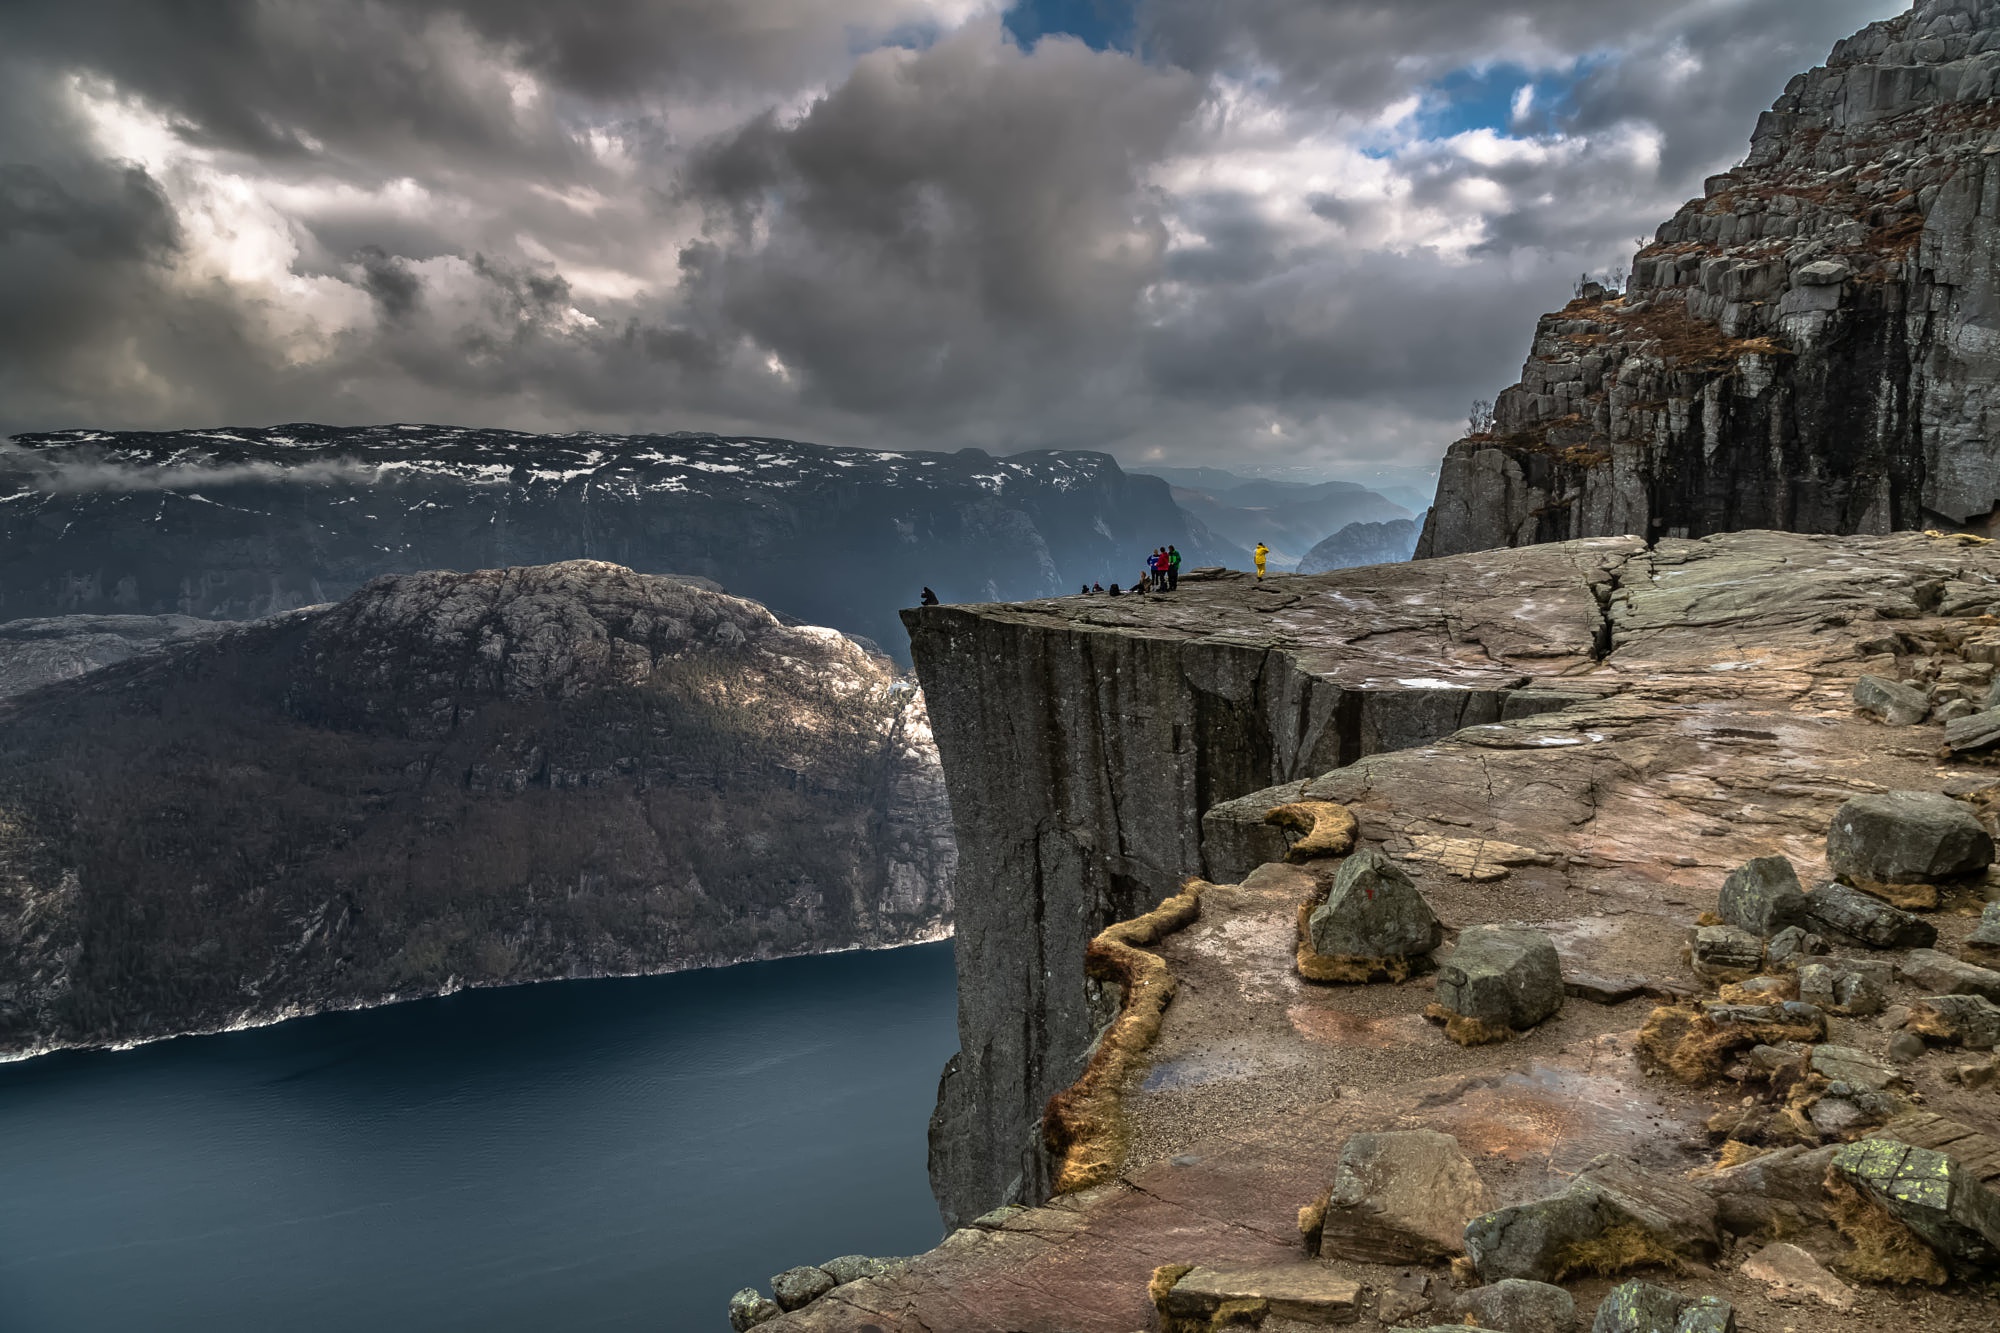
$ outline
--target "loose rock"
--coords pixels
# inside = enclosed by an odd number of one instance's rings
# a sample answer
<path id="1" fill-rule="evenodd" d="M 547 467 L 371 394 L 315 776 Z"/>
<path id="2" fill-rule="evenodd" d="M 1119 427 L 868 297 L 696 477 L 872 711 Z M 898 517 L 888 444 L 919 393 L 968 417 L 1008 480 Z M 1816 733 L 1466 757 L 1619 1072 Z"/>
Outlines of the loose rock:
<path id="1" fill-rule="evenodd" d="M 817 1266 L 799 1266 L 776 1275 L 771 1280 L 773 1294 L 779 1307 L 787 1312 L 799 1309 L 822 1296 L 838 1285 L 833 1276 Z"/>
<path id="2" fill-rule="evenodd" d="M 1481 1278 L 1492 1283 L 1511 1277 L 1553 1283 L 1574 1272 L 1615 1273 L 1646 1265 L 1712 1257 L 1718 1248 L 1714 1201 L 1690 1182 L 1648 1173 L 1624 1157 L 1608 1156 L 1593 1160 L 1562 1193 L 1474 1218 L 1465 1228 L 1466 1251 Z"/>
<path id="3" fill-rule="evenodd" d="M 1972 753 L 1987 750 L 2000 743 L 2000 708 L 1990 708 L 1950 722 L 1946 725 L 1945 738 L 1947 747 L 1956 753 Z"/>
<path id="4" fill-rule="evenodd" d="M 1458 944 L 1437 975 L 1435 1015 L 1443 1018 L 1453 1038 L 1469 1045 L 1506 1036 L 1510 1031 L 1532 1027 L 1560 1010 L 1565 993 L 1559 958 L 1552 939 L 1542 931 L 1516 927 L 1478 926 L 1462 932 Z"/>
<path id="5" fill-rule="evenodd" d="M 1932 924 L 1865 893 L 1837 882 L 1820 886 L 1808 895 L 1809 910 L 1815 924 L 1824 932 L 1840 935 L 1872 948 L 1882 949 L 1928 947 L 1936 942 L 1937 930 Z"/>
<path id="6" fill-rule="evenodd" d="M 1717 911 L 1725 923 L 1761 936 L 1772 936 L 1792 927 L 1803 927 L 1808 920 L 1807 901 L 1794 867 L 1786 857 L 1776 855 L 1756 858 L 1731 872 L 1724 882 L 1719 895 Z"/>
<path id="7" fill-rule="evenodd" d="M 1776 969 L 1795 968 L 1805 957 L 1823 955 L 1830 951 L 1821 937 L 1799 926 L 1792 926 L 1780 931 L 1769 941 L 1766 952 L 1767 966 Z"/>
<path id="8" fill-rule="evenodd" d="M 1354 1134 L 1344 1145 L 1318 1234 L 1307 1233 L 1308 1254 L 1322 1253 L 1374 1264 L 1427 1263 L 1465 1252 L 1463 1218 L 1485 1211 L 1488 1199 L 1477 1172 L 1453 1136 L 1428 1130 Z"/>
<path id="9" fill-rule="evenodd" d="M 1207 1330 L 1226 1305 L 1242 1316 L 1273 1316 L 1317 1324 L 1353 1323 L 1358 1312 L 1361 1284 L 1338 1276 L 1324 1265 L 1303 1262 L 1291 1265 L 1194 1267 L 1155 1297 L 1166 1330 Z"/>
<path id="10" fill-rule="evenodd" d="M 1888 1138 L 1872 1138 L 1845 1145 L 1835 1155 L 1833 1167 L 1840 1176 L 1881 1205 L 1933 1249 L 1956 1271 L 1967 1272 L 2000 1263 L 2000 1198 L 1950 1156 Z"/>
<path id="11" fill-rule="evenodd" d="M 1839 1310 L 1851 1310 L 1854 1304 L 1854 1295 L 1851 1289 L 1823 1267 L 1809 1253 L 1790 1243 L 1777 1243 L 1767 1247 L 1745 1263 L 1740 1270 L 1744 1276 L 1768 1284 L 1774 1300 L 1812 1300 Z"/>
<path id="12" fill-rule="evenodd" d="M 1764 956 L 1762 939 L 1750 931 L 1727 925 L 1699 927 L 1695 932 L 1691 952 L 1691 965 L 1696 974 L 1712 981 L 1740 981 L 1758 972 L 1762 968 Z"/>
<path id="13" fill-rule="evenodd" d="M 1809 964 L 1798 969 L 1799 999 L 1836 1014 L 1861 1017 L 1881 1013 L 1887 994 L 1874 971 L 1850 970 L 1824 964 Z"/>
<path id="14" fill-rule="evenodd" d="M 2000 1000 L 2000 972 L 1970 964 L 1932 949 L 1914 949 L 1897 965 L 1897 972 L 1904 979 L 1920 987 L 1941 994 L 1977 995 L 1992 1000 Z"/>
<path id="15" fill-rule="evenodd" d="M 868 1278 L 880 1277 L 896 1271 L 902 1266 L 903 1261 L 894 1259 L 883 1259 L 857 1255 L 846 1255 L 824 1262 L 818 1266 L 840 1285 Z"/>
<path id="16" fill-rule="evenodd" d="M 1832 1082 L 1839 1082 L 1879 1092 L 1900 1079 L 1900 1075 L 1892 1068 L 1865 1052 L 1853 1048 L 1821 1043 L 1813 1048 L 1810 1064 L 1811 1070 Z"/>
<path id="17" fill-rule="evenodd" d="M 2000 962 L 2000 901 L 1988 902 L 1983 909 L 1980 924 L 1966 937 L 1966 950 L 1969 960 Z"/>
<path id="18" fill-rule="evenodd" d="M 1993 861 L 1993 842 L 1968 805 L 1937 792 L 1903 791 L 1854 797 L 1842 805 L 1833 818 L 1827 841 L 1828 863 L 1835 873 L 1848 878 L 1893 884 L 1922 883 L 1978 872 Z"/>
<path id="19" fill-rule="evenodd" d="M 747 1330 L 776 1318 L 784 1312 L 778 1304 L 754 1288 L 746 1288 L 739 1291 L 731 1298 L 728 1308 L 728 1316 L 731 1327 L 738 1333 L 747 1333 Z"/>
<path id="20" fill-rule="evenodd" d="M 1479 1328 L 1505 1333 L 1545 1333 L 1549 1330 L 1566 1330 L 1572 1328 L 1575 1317 L 1574 1299 L 1562 1288 L 1545 1283 L 1518 1279 L 1506 1279 L 1493 1284 L 1476 1288 L 1461 1295 L 1452 1307 L 1461 1320 L 1468 1316 L 1476 1320 Z"/>
<path id="21" fill-rule="evenodd" d="M 1312 950 L 1322 958 L 1367 965 L 1392 960 L 1405 962 L 1431 954 L 1443 941 L 1442 925 L 1409 876 L 1380 852 L 1369 848 L 1349 856 L 1340 867 L 1326 901 L 1313 910 L 1308 919 L 1308 936 Z"/>
<path id="22" fill-rule="evenodd" d="M 1908 726 L 1921 723 L 1929 713 L 1929 701 L 1922 691 L 1901 682 L 1865 673 L 1858 678 L 1853 690 L 1853 699 L 1859 708 L 1893 726 Z"/>
<path id="23" fill-rule="evenodd" d="M 1600 1306 L 1590 1333 L 1733 1333 L 1736 1327 L 1732 1305 L 1713 1296 L 1689 1297 L 1662 1286 L 1644 1281 L 1630 1281 L 1615 1287 Z"/>
<path id="24" fill-rule="evenodd" d="M 2000 1045 L 2000 1007 L 1982 996 L 1955 993 L 1927 997 L 1914 1005 L 1908 1025 L 1911 1032 L 1898 1035 L 1925 1037 L 1976 1050 L 1991 1049 Z"/>

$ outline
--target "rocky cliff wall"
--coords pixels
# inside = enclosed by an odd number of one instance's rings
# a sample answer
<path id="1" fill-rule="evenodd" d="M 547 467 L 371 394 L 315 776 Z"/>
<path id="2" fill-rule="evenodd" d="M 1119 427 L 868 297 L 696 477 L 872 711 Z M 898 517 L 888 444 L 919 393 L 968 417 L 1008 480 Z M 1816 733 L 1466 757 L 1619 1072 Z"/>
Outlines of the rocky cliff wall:
<path id="1" fill-rule="evenodd" d="M 1639 251 L 1624 295 L 1589 286 L 1571 306 L 1540 321 L 1521 381 L 1498 398 L 1494 429 L 1451 446 L 1418 551 L 1419 558 L 1588 536 L 1632 533 L 1653 539 L 1759 528 L 1831 533 L 1875 533 L 1934 526 L 1992 529 L 2000 496 L 2000 442 L 1989 423 L 2000 403 L 2000 264 L 2000 0 L 1925 0 L 1839 44 L 1824 67 L 1798 76 L 1758 125 L 1745 163 L 1715 178 Z"/>
<path id="2" fill-rule="evenodd" d="M 1038 1131 L 1047 1098 L 1076 1079 L 1101 1021 L 1084 978 L 1085 944 L 1107 924 L 1153 907 L 1188 875 L 1239 876 L 1273 850 L 1226 819 L 1204 834 L 1204 813 L 1255 790 L 1309 778 L 1375 753 L 1410 748 L 1471 726 L 1564 706 L 1582 696 L 1559 676 L 1598 654 L 1618 571 L 1638 544 L 1614 541 L 1528 553 L 1510 568 L 1388 566 L 1315 577 L 1186 582 L 1172 598 L 1094 598 L 905 612 L 950 792 L 960 856 L 956 917 L 961 1049 L 945 1070 L 931 1132 L 932 1183 L 949 1225 L 1008 1202 L 1040 1202 L 1049 1182 Z"/>
<path id="3" fill-rule="evenodd" d="M 0 1054 L 138 1040 L 492 984 L 657 971 L 937 937 L 949 926 L 954 855 L 946 799 L 921 694 L 886 660 L 831 630 L 785 625 L 758 604 L 598 561 L 544 567 L 380 578 L 339 605 L 233 629 L 0 701 Z"/>

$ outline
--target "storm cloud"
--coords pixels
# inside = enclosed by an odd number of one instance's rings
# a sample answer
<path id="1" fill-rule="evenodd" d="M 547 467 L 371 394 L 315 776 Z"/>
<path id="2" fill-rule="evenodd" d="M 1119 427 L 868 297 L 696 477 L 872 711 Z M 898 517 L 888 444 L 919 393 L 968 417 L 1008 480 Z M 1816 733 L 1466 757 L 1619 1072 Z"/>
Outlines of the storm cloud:
<path id="1" fill-rule="evenodd" d="M 1536 315 L 1564 301 L 1578 272 L 1623 272 L 1638 239 L 1742 153 L 1757 112 L 1844 34 L 1905 7 L 1889 0 L 1667 0 L 1645 5 L 1594 0 L 1137 0 L 1041 0 L 1014 11 L 983 0 L 465 0 L 16 1 L 0 11 L 0 431 L 401 419 L 540 429 L 720 429 L 879 447 L 1105 447 L 1129 461 L 1307 466 L 1427 462 L 1458 432 L 1465 405 L 1514 379 Z"/>

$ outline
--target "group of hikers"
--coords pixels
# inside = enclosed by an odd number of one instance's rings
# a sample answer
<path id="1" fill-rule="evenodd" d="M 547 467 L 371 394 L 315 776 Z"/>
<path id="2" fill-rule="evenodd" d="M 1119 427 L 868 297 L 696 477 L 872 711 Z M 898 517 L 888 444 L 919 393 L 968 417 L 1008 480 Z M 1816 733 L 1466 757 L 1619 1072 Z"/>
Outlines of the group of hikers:
<path id="1" fill-rule="evenodd" d="M 1114 582 L 1108 589 L 1099 582 L 1081 586 L 1079 595 L 1107 595 L 1114 596 L 1169 592 L 1177 590 L 1180 576 L 1181 556 L 1176 547 L 1171 545 L 1157 549 L 1146 558 L 1144 571 L 1137 582 L 1128 590 Z M 1256 576 L 1260 581 L 1265 577 L 1268 548 L 1260 541 L 1254 552 Z M 926 586 L 922 591 L 922 606 L 934 606 L 940 604 L 936 594 Z"/>

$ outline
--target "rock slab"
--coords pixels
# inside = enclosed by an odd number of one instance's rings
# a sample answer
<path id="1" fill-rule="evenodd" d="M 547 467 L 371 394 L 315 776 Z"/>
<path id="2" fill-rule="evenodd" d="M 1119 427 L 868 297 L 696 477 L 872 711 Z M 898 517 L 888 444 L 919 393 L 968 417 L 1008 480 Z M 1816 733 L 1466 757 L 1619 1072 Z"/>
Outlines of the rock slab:
<path id="1" fill-rule="evenodd" d="M 1285 1265 L 1195 1267 L 1177 1280 L 1157 1301 L 1161 1315 L 1173 1320 L 1208 1321 L 1226 1305 L 1261 1307 L 1263 1314 L 1316 1325 L 1348 1324 L 1357 1318 L 1361 1284 L 1338 1276 L 1329 1268 L 1312 1262 Z"/>
<path id="2" fill-rule="evenodd" d="M 1850 939 L 1872 948 L 1883 949 L 1928 947 L 1937 941 L 1937 928 L 1922 919 L 1847 885 L 1829 882 L 1814 890 L 1808 897 L 1808 906 L 1815 924 L 1824 931 Z"/>
<path id="3" fill-rule="evenodd" d="M 1320 1253 L 1370 1263 L 1397 1264 L 1428 1263 L 1464 1252 L 1464 1219 L 1487 1209 L 1486 1193 L 1477 1172 L 1453 1136 L 1428 1130 L 1355 1134 L 1344 1145 L 1328 1199 L 1320 1242 Z"/>
<path id="4" fill-rule="evenodd" d="M 1841 806 L 1834 816 L 1827 840 L 1828 863 L 1837 876 L 1892 884 L 1923 883 L 1975 873 L 1993 862 L 1993 842 L 1968 805 L 1937 792 L 1899 791 L 1855 797 Z"/>
<path id="5" fill-rule="evenodd" d="M 1465 1250 L 1481 1278 L 1491 1283 L 1510 1278 L 1552 1283 L 1586 1262 L 1602 1270 L 1713 1256 L 1718 1246 L 1715 1201 L 1689 1182 L 1644 1171 L 1628 1159 L 1614 1156 L 1595 1159 L 1562 1193 L 1473 1218 L 1465 1227 Z M 1615 1229 L 1626 1242 L 1617 1256 L 1603 1253 L 1596 1242 Z"/>
<path id="6" fill-rule="evenodd" d="M 1600 1306 L 1592 1325 L 1592 1333 L 1734 1333 L 1736 1326 L 1732 1305 L 1713 1296 L 1689 1297 L 1658 1284 L 1632 1280 L 1613 1289 Z"/>

